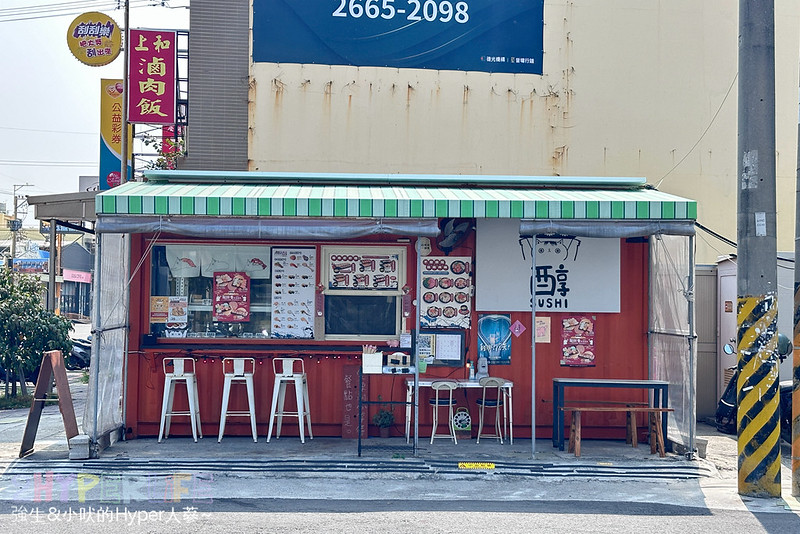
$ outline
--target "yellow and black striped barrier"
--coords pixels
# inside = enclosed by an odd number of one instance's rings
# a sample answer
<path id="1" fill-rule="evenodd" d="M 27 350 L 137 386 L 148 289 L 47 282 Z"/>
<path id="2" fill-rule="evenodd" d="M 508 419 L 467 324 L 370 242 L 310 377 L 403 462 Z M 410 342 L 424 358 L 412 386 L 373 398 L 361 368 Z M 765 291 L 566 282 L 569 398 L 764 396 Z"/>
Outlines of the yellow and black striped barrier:
<path id="1" fill-rule="evenodd" d="M 756 297 L 738 297 L 738 378 L 737 387 L 738 409 L 737 415 L 738 431 L 738 488 L 741 495 L 779 497 L 781 493 L 780 476 L 780 434 L 778 366 L 776 357 L 777 339 L 777 303 L 774 294 Z"/>
<path id="2" fill-rule="evenodd" d="M 794 339 L 793 364 L 792 416 L 791 418 L 792 426 L 791 437 L 792 441 L 791 445 L 792 495 L 796 497 L 800 496 L 800 322 L 798 322 L 800 315 L 795 311 Z M 799 302 L 797 293 L 800 286 L 796 284 L 796 289 L 795 302 Z"/>

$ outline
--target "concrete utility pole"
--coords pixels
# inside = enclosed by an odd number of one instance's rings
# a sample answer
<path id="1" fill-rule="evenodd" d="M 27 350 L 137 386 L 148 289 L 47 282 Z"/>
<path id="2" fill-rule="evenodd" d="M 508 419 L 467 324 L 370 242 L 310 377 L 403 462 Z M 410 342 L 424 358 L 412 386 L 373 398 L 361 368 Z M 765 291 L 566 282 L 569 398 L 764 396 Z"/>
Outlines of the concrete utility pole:
<path id="1" fill-rule="evenodd" d="M 777 497 L 781 495 L 780 472 L 780 431 L 778 386 L 777 337 L 777 274 L 775 145 L 774 0 L 739 0 L 738 165 L 738 274 L 737 281 L 738 295 L 737 332 L 738 364 L 737 398 L 738 402 L 738 487 L 740 495 Z"/>
<path id="2" fill-rule="evenodd" d="M 11 229 L 11 239 L 10 256 L 8 264 L 8 269 L 13 269 L 13 262 L 16 255 L 16 249 L 17 233 L 21 227 L 21 224 L 18 220 L 18 200 L 17 191 L 23 187 L 27 187 L 32 184 L 13 185 L 13 221 Z"/>
<path id="3" fill-rule="evenodd" d="M 800 113 L 798 119 L 798 147 L 796 177 L 795 253 L 794 286 L 793 365 L 792 413 L 791 450 L 792 482 L 791 491 L 793 496 L 800 496 Z"/>

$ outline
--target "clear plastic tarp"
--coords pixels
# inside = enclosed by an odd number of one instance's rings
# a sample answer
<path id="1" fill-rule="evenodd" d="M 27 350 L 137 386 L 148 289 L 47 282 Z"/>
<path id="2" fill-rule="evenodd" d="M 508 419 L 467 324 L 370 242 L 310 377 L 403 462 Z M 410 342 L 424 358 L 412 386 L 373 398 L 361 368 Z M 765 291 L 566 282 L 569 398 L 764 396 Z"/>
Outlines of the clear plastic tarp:
<path id="1" fill-rule="evenodd" d="M 96 231 L 102 233 L 156 233 L 160 232 L 187 236 L 207 238 L 263 239 L 277 239 L 300 240 L 305 239 L 328 240 L 349 239 L 374 235 L 399 235 L 437 237 L 440 232 L 437 219 L 367 218 L 356 219 L 324 218 L 293 218 L 289 217 L 277 219 L 238 217 L 223 218 L 218 217 L 178 216 L 115 215 L 98 217 Z"/>
<path id="2" fill-rule="evenodd" d="M 97 234 L 98 252 L 95 262 L 95 272 L 100 274 L 94 278 L 95 309 L 92 318 L 93 333 L 91 361 L 89 375 L 90 379 L 82 429 L 95 444 L 99 437 L 123 426 L 122 408 L 124 356 L 127 332 L 128 302 L 129 242 L 129 236 L 120 234 Z"/>
<path id="3" fill-rule="evenodd" d="M 675 410 L 668 416 L 668 436 L 671 441 L 685 446 L 688 452 L 694 450 L 696 416 L 695 405 L 695 368 L 696 346 L 694 342 L 693 307 L 694 276 L 693 271 L 692 238 L 680 236 L 657 235 L 650 237 L 650 294 L 649 333 L 650 379 L 669 381 L 669 406 Z"/>

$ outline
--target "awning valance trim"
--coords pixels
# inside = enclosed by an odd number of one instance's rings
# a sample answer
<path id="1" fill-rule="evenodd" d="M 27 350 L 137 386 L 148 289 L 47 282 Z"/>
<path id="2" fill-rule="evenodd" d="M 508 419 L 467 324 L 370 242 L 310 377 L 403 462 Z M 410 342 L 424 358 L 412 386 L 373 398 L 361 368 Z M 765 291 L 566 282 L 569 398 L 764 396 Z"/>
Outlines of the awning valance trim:
<path id="1" fill-rule="evenodd" d="M 327 240 L 349 239 L 373 235 L 423 236 L 432 238 L 438 236 L 440 232 L 437 219 L 387 219 L 383 218 L 361 219 L 328 219 L 306 218 L 279 219 L 269 218 L 251 218 L 239 217 L 235 218 L 180 216 L 102 216 L 97 219 L 96 231 L 100 233 L 165 233 L 183 236 L 204 238 L 302 240 L 306 239 Z"/>

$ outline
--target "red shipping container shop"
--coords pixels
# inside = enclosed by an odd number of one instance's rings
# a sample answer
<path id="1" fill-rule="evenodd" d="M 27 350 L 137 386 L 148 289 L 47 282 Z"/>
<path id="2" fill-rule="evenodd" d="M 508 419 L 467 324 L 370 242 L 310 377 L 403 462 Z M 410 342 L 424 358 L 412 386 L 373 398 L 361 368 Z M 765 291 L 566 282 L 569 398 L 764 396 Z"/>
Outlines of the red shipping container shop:
<path id="1" fill-rule="evenodd" d="M 101 332 L 97 390 L 118 383 L 124 390 L 121 412 L 102 396 L 88 419 L 94 437 L 120 425 L 129 438 L 158 436 L 164 387 L 163 358 L 189 355 L 195 358 L 203 435 L 217 435 L 223 386 L 222 357 L 255 357 L 255 405 L 258 435 L 266 436 L 274 384 L 272 358 L 294 356 L 305 359 L 314 437 L 353 436 L 353 380 L 357 380 L 364 345 L 374 345 L 378 351 L 410 355 L 396 366 L 414 368 L 415 350 L 434 352 L 422 377 L 468 378 L 481 361 L 489 366 L 476 370 L 513 381 L 515 438 L 530 438 L 532 424 L 539 439 L 552 434 L 553 378 L 661 379 L 670 382 L 670 438 L 690 446 L 694 430 L 691 303 L 676 302 L 674 286 L 691 282 L 695 202 L 644 187 L 643 178 L 606 178 L 376 175 L 175 171 L 145 171 L 147 182 L 131 182 L 97 195 L 96 206 L 101 266 L 95 329 Z M 366 397 L 372 401 L 405 401 L 407 374 L 368 374 Z M 619 438 L 625 435 L 620 415 L 592 414 L 584 424 L 585 438 Z M 570 400 L 647 400 L 647 391 L 606 390 L 571 391 Z M 418 425 L 421 439 L 431 435 L 430 389 L 420 388 Z M 472 412 L 474 434 L 477 429 L 477 388 L 458 390 L 458 401 Z M 114 324 L 129 277 L 128 336 Z M 248 418 L 229 418 L 225 435 L 250 435 Z M 233 388 L 230 409 L 247 409 L 245 389 Z M 404 407 L 395 405 L 394 436 L 404 435 Z M 188 418 L 175 418 L 171 435 L 191 435 Z M 296 419 L 286 419 L 282 435 L 298 435 Z M 416 337 L 417 329 L 439 344 L 433 349 Z M 175 406 L 187 402 L 179 388 Z M 374 436 L 379 430 L 369 423 L 365 431 Z M 130 263 L 124 260 L 129 235 Z M 379 406 L 370 405 L 366 422 Z"/>

